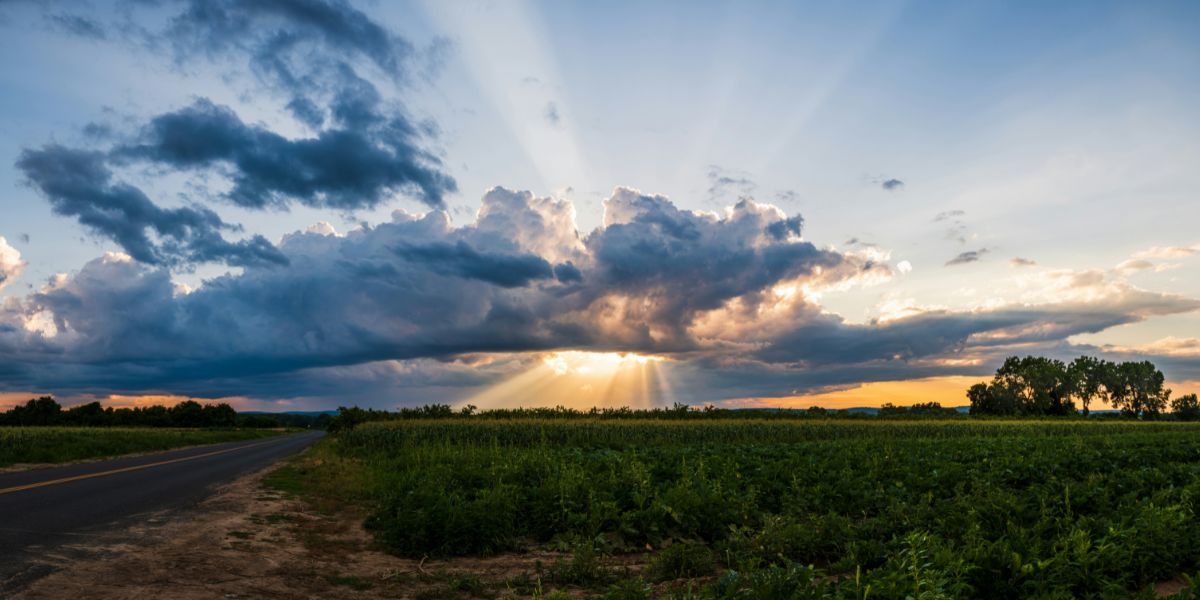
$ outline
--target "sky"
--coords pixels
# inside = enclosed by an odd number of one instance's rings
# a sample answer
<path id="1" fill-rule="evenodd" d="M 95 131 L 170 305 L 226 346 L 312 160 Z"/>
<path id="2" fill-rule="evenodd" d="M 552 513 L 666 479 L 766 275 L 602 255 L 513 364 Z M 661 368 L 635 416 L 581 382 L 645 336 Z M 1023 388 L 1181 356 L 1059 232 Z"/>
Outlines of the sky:
<path id="1" fill-rule="evenodd" d="M 38 395 L 123 405 L 187 398 L 227 401 L 245 409 L 312 410 L 353 404 L 381 408 L 439 403 L 480 406 L 858 406 L 925 401 L 964 405 L 964 391 L 1011 355 L 1152 360 L 1178 395 L 1200 386 L 1200 5 L 1189 2 L 934 3 L 660 2 L 384 2 L 327 0 L 0 2 L 0 407 Z"/>

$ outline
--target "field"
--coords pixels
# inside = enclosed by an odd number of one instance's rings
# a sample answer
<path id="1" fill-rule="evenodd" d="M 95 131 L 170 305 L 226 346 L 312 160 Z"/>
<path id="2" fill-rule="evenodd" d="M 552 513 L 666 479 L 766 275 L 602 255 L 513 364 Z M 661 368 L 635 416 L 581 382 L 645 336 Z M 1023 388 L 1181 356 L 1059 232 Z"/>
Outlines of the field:
<path id="1" fill-rule="evenodd" d="M 128 453 L 160 451 L 191 445 L 253 439 L 278 433 L 267 430 L 242 429 L 146 428 L 56 427 L 0 427 L 0 468 L 20 463 L 56 463 L 119 455 Z"/>
<path id="2" fill-rule="evenodd" d="M 1200 492 L 1200 426 L 1176 423 L 1054 421 L 720 420 L 481 419 L 477 417 L 366 424 L 328 439 L 304 460 L 294 463 L 280 476 L 316 502 L 358 506 L 378 544 L 400 557 L 441 558 L 555 551 L 557 558 L 516 581 L 489 582 L 463 597 L 552 596 L 554 592 L 613 598 L 1058 598 L 1194 597 L 1189 584 L 1200 570 L 1200 524 L 1195 511 Z"/>

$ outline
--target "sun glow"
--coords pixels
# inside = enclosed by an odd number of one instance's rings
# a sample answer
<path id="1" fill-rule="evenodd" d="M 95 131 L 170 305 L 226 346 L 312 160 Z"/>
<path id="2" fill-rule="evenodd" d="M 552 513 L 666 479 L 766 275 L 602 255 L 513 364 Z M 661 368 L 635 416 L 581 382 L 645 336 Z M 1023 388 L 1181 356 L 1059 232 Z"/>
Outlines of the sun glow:
<path id="1" fill-rule="evenodd" d="M 649 408 L 656 405 L 670 404 L 674 398 L 663 364 L 670 362 L 661 357 L 628 353 L 613 353 L 578 351 L 560 351 L 545 355 L 529 369 L 518 375 L 496 384 L 460 403 L 471 404 L 483 409 L 512 407 L 559 406 L 580 409 L 595 407 L 616 407 Z"/>

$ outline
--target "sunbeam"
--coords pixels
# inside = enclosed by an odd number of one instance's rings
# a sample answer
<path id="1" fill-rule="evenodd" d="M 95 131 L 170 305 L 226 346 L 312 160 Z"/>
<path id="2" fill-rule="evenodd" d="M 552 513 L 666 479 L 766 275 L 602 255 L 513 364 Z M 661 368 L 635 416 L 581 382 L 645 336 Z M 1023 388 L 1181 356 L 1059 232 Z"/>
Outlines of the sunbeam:
<path id="1" fill-rule="evenodd" d="M 661 357 L 624 353 L 608 353 L 577 351 L 563 351 L 545 355 L 534 367 L 484 390 L 460 402 L 460 405 L 473 405 L 481 409 L 503 408 L 523 406 L 561 406 L 580 409 L 595 407 L 608 408 L 622 407 L 647 408 L 662 404 L 671 387 L 667 376 L 661 366 L 666 360 Z"/>

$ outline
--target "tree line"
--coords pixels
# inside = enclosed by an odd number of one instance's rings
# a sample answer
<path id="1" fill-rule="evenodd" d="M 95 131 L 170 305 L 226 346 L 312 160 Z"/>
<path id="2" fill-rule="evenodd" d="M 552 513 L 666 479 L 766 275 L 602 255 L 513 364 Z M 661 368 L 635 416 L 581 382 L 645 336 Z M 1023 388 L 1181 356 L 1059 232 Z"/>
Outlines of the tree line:
<path id="1" fill-rule="evenodd" d="M 169 407 L 162 405 L 126 408 L 105 407 L 97 401 L 64 409 L 52 396 L 42 396 L 0 413 L 0 426 L 40 426 L 155 427 L 209 428 L 230 427 L 321 427 L 328 418 L 327 414 L 318 416 L 294 414 L 240 414 L 227 403 L 203 404 L 189 399 Z"/>
<path id="2" fill-rule="evenodd" d="M 1200 405 L 1195 394 L 1182 395 L 1172 400 L 1170 389 L 1164 387 L 1165 377 L 1151 362 L 1113 362 L 1089 356 L 1080 356 L 1069 363 L 1045 357 L 1027 356 L 1023 358 L 1013 356 L 1006 359 L 989 383 L 974 384 L 967 391 L 971 414 L 1017 416 L 1048 416 L 1077 414 L 1077 401 L 1087 417 L 1093 403 L 1104 402 L 1119 410 L 1126 417 L 1149 419 L 1160 417 L 1170 408 L 1173 415 L 1180 420 L 1200 420 Z"/>

